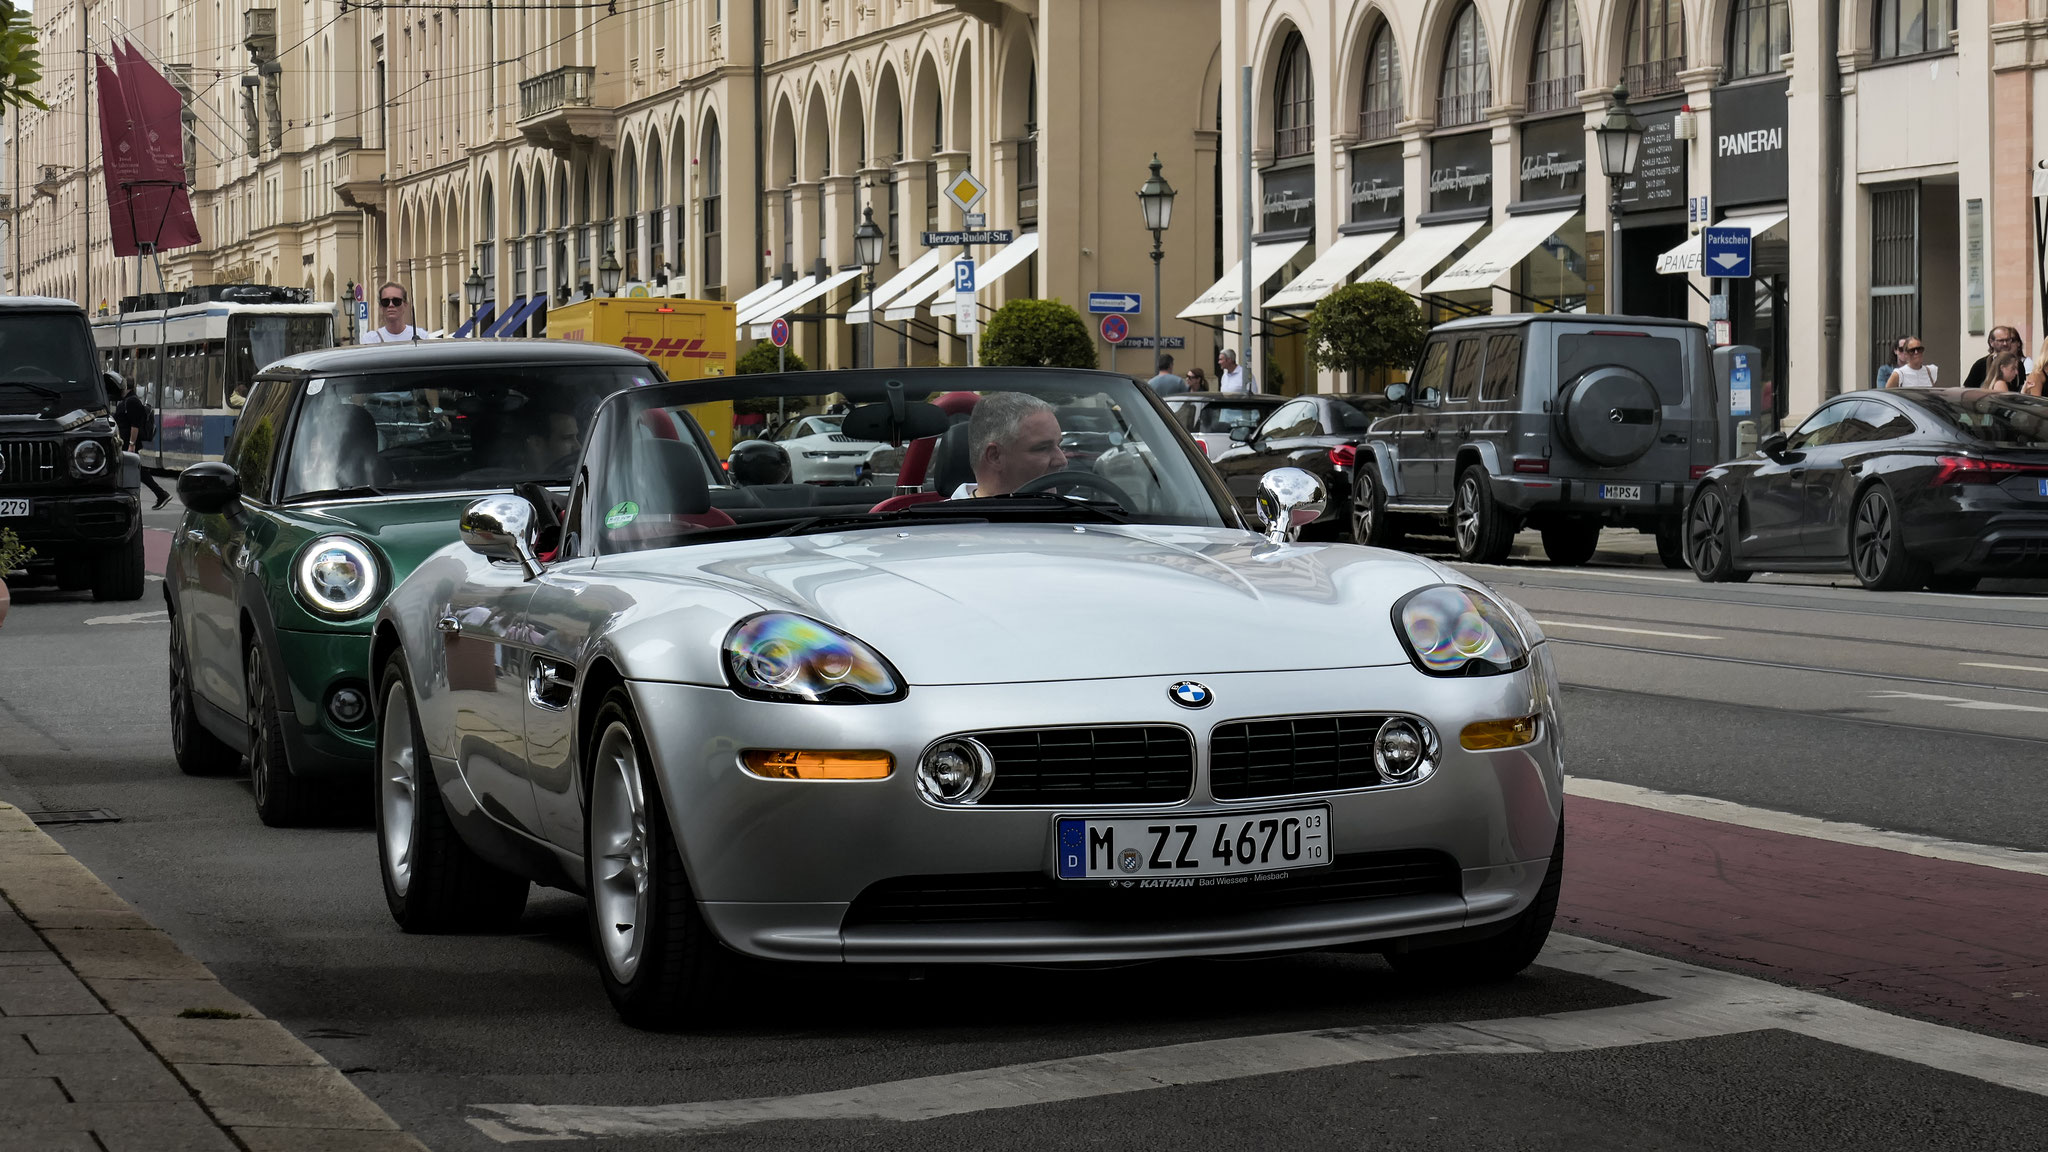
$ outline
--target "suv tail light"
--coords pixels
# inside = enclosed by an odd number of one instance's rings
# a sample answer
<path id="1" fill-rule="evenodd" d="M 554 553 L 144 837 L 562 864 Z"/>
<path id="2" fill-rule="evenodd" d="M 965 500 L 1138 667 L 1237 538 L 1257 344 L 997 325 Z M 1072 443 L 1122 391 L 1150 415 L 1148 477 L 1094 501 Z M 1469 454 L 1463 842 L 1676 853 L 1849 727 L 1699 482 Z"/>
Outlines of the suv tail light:
<path id="1" fill-rule="evenodd" d="M 1549 472 L 1549 459 L 1542 457 L 1515 457 L 1512 466 L 1514 472 L 1519 473 L 1546 474 Z"/>
<path id="2" fill-rule="evenodd" d="M 1329 449 L 1328 454 L 1330 460 L 1333 465 L 1340 468 L 1354 466 L 1356 459 L 1356 448 L 1352 445 L 1339 445 Z"/>
<path id="3" fill-rule="evenodd" d="M 2048 474 L 2048 469 L 2005 461 L 1985 460 L 1971 457 L 1944 455 L 1937 459 L 1937 470 L 1930 482 L 1935 485 L 1954 483 L 1980 483 L 1995 484 L 2010 476 L 2029 474 Z"/>
<path id="4" fill-rule="evenodd" d="M 1696 464 L 1689 467 L 1689 479 L 1696 480 L 1703 478 L 1715 466 L 1710 464 Z"/>

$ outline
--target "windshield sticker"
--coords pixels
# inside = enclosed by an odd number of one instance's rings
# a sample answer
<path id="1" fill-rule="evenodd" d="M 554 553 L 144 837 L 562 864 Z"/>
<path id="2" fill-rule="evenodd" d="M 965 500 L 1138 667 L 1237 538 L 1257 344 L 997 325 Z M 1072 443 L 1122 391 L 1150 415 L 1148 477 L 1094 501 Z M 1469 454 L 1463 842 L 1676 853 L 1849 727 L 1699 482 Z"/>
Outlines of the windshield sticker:
<path id="1" fill-rule="evenodd" d="M 634 521 L 637 517 L 639 510 L 637 504 L 631 501 L 622 501 L 609 510 L 604 519 L 606 529 L 616 530 Z"/>
<path id="2" fill-rule="evenodd" d="M 316 378 L 310 382 L 307 388 L 307 395 L 312 396 L 318 395 L 324 390 L 325 382 L 324 378 Z"/>

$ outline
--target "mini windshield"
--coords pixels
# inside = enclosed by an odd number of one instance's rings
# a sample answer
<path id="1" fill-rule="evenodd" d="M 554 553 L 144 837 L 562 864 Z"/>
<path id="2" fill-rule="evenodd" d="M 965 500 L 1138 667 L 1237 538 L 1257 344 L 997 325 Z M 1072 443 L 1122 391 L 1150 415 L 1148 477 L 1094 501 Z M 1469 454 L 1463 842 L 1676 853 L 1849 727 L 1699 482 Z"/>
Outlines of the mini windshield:
<path id="1" fill-rule="evenodd" d="M 89 331 L 76 313 L 23 312 L 0 315 L 0 415 L 60 415 L 74 409 L 98 409 L 108 405 L 96 366 Z"/>
<path id="2" fill-rule="evenodd" d="M 836 530 L 938 519 L 1076 523 L 1131 522 L 1219 526 L 1238 523 L 1227 493 L 1141 384 L 1107 373 L 1027 369 L 901 369 L 892 371 L 773 374 L 667 384 L 614 396 L 598 420 L 568 527 L 573 552 L 598 554 L 682 545 L 749 532 Z M 761 426 L 829 430 L 840 447 L 860 446 L 858 459 L 806 460 L 800 446 L 746 437 Z M 718 442 L 728 430 L 735 442 L 726 460 L 704 461 L 693 438 L 675 433 L 688 416 Z"/>
<path id="3" fill-rule="evenodd" d="M 2005 448 L 2048 448 L 2048 399 L 2024 394 L 1967 392 L 1951 395 L 1933 392 L 1907 394 L 1945 424 L 1969 438 L 1990 446 Z"/>
<path id="4" fill-rule="evenodd" d="M 593 414 L 605 395 L 653 383 L 653 375 L 619 367 L 566 366 L 545 368 L 484 366 L 416 372 L 315 378 L 305 385 L 286 473 L 285 499 L 337 494 L 448 491 L 506 488 L 528 481 L 564 486 L 569 482 Z"/>

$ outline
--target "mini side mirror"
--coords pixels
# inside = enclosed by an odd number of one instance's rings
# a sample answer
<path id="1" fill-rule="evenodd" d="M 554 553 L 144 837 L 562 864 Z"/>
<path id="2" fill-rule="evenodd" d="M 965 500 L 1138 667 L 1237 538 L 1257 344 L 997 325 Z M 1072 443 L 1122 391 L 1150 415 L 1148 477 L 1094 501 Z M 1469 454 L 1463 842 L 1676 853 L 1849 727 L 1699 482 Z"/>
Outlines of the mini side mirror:
<path id="1" fill-rule="evenodd" d="M 1327 495 L 1322 481 L 1310 472 L 1299 468 L 1283 467 L 1266 472 L 1257 483 L 1256 508 L 1265 521 L 1267 541 L 1276 544 L 1285 544 L 1295 539 L 1303 528 L 1317 519 L 1326 507 Z"/>
<path id="2" fill-rule="evenodd" d="M 1252 438 L 1256 429 L 1255 425 L 1247 423 L 1233 424 L 1229 431 L 1229 438 L 1233 444 L 1241 444 L 1248 443 Z"/>
<path id="3" fill-rule="evenodd" d="M 494 561 L 511 561 L 519 563 L 529 580 L 539 574 L 540 565 L 533 548 L 534 532 L 532 505 L 524 498 L 513 496 L 491 496 L 474 501 L 464 511 L 459 522 L 460 537 L 471 550 Z"/>
<path id="4" fill-rule="evenodd" d="M 1759 450 L 1766 456 L 1774 460 L 1780 459 L 1785 456 L 1789 439 L 1786 433 L 1781 431 L 1772 433 L 1759 441 Z"/>
<path id="5" fill-rule="evenodd" d="M 180 472 L 176 484 L 179 500 L 189 510 L 207 515 L 232 514 L 239 506 L 242 495 L 238 475 L 233 467 L 223 462 L 211 461 L 190 465 Z"/>

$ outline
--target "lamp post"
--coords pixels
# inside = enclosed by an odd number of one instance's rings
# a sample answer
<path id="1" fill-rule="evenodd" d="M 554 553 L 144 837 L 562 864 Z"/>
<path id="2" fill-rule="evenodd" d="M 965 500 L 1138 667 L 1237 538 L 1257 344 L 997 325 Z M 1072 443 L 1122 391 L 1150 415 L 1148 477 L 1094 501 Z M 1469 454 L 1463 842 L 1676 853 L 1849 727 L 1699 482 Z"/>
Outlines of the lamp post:
<path id="1" fill-rule="evenodd" d="M 884 232 L 873 220 L 872 205 L 863 207 L 863 219 L 853 237 L 856 259 L 865 271 L 866 290 L 871 303 L 876 289 L 875 269 L 882 258 L 886 238 Z M 874 364 L 875 325 L 871 309 L 867 345 L 866 367 L 872 368 Z"/>
<path id="2" fill-rule="evenodd" d="M 1146 228 L 1152 232 L 1153 244 L 1151 256 L 1154 267 L 1153 324 L 1153 348 L 1156 368 L 1161 354 L 1163 307 L 1161 292 L 1162 233 L 1169 228 L 1176 190 L 1162 177 L 1162 166 L 1156 152 L 1149 166 L 1150 175 L 1138 192 Z"/>
<path id="3" fill-rule="evenodd" d="M 483 302 L 483 296 L 486 285 L 477 267 L 473 265 L 470 274 L 464 282 L 465 298 L 474 321 Z M 478 324 L 474 326 L 473 336 L 482 336 L 482 325 Z"/>
<path id="4" fill-rule="evenodd" d="M 614 297 L 621 281 L 623 270 L 612 249 L 608 248 L 598 265 L 598 277 L 601 290 L 606 297 Z"/>
<path id="5" fill-rule="evenodd" d="M 1607 256 L 1607 312 L 1617 312 L 1618 273 L 1616 264 L 1617 208 L 1622 181 L 1635 174 L 1645 128 L 1627 105 L 1628 92 L 1625 84 L 1617 84 L 1612 93 L 1613 102 L 1604 120 L 1595 131 L 1603 171 L 1610 183 Z"/>

